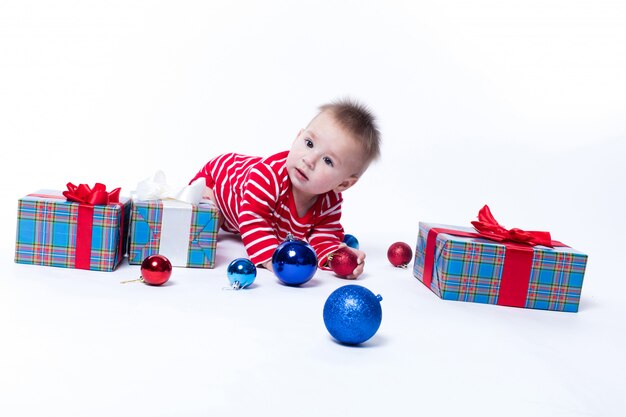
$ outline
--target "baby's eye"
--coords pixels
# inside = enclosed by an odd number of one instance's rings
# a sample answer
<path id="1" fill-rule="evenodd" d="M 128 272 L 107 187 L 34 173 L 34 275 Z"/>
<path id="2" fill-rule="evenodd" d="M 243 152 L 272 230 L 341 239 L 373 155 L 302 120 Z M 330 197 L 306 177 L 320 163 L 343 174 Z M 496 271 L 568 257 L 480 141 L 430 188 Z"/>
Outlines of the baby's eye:
<path id="1" fill-rule="evenodd" d="M 328 157 L 324 157 L 323 159 L 324 163 L 328 165 L 329 166 L 333 167 L 334 165 L 333 161 Z"/>
<path id="2" fill-rule="evenodd" d="M 313 148 L 313 142 L 309 139 L 305 139 L 305 143 L 308 148 Z"/>

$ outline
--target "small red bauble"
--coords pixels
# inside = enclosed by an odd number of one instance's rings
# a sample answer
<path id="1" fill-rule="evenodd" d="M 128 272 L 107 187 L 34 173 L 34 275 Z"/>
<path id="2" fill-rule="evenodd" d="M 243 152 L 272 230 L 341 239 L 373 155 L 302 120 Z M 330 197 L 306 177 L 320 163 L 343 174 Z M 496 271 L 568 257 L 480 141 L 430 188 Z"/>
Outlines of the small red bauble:
<path id="1" fill-rule="evenodd" d="M 168 258 L 162 255 L 152 255 L 145 258 L 141 265 L 141 275 L 142 279 L 146 284 L 158 286 L 163 284 L 169 280 L 172 272 L 172 265 Z"/>
<path id="2" fill-rule="evenodd" d="M 358 264 L 358 260 L 356 255 L 353 251 L 346 248 L 341 248 L 329 257 L 329 265 L 332 270 L 338 275 L 342 277 L 346 277 L 349 275 L 351 275 Z"/>
<path id="3" fill-rule="evenodd" d="M 410 262 L 412 258 L 412 251 L 411 247 L 407 244 L 403 242 L 396 242 L 391 245 L 388 250 L 387 256 L 391 264 L 398 267 L 406 268 Z"/>

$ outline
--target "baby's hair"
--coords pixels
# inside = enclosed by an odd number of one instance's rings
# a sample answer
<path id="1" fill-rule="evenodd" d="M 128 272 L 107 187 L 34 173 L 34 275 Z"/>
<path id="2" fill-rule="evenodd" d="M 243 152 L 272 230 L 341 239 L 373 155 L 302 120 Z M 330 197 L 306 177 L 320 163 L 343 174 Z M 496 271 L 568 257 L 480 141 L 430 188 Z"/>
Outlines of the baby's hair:
<path id="1" fill-rule="evenodd" d="M 327 111 L 331 113 L 338 124 L 342 127 L 356 139 L 361 145 L 364 151 L 365 159 L 363 170 L 373 161 L 379 158 L 380 154 L 380 134 L 375 117 L 371 111 L 364 105 L 348 98 L 342 98 L 319 107 L 320 113 Z"/>

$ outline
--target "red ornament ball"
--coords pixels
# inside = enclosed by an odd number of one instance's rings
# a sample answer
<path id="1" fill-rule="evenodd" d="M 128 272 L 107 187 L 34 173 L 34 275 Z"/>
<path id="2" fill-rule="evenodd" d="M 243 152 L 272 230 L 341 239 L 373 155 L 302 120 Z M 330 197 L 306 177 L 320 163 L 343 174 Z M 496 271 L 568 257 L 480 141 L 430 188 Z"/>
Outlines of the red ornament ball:
<path id="1" fill-rule="evenodd" d="M 388 248 L 387 256 L 390 262 L 393 266 L 398 267 L 406 268 L 410 262 L 412 258 L 412 251 L 411 247 L 407 244 L 403 242 L 395 242 Z"/>
<path id="2" fill-rule="evenodd" d="M 152 255 L 145 258 L 141 265 L 141 276 L 144 283 L 151 285 L 158 286 L 163 284 L 169 280 L 172 272 L 172 265 L 168 258 L 162 255 Z"/>
<path id="3" fill-rule="evenodd" d="M 329 257 L 329 266 L 338 276 L 342 277 L 346 277 L 349 275 L 351 275 L 358 264 L 357 256 L 352 250 L 345 248 L 341 248 Z"/>

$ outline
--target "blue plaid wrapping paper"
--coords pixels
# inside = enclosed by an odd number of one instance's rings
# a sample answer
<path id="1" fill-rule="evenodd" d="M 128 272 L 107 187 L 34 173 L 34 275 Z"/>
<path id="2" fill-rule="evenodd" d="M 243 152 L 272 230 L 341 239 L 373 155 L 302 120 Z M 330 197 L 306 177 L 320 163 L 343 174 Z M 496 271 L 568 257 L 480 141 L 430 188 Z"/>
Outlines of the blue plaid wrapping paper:
<path id="1" fill-rule="evenodd" d="M 79 203 L 69 202 L 62 196 L 62 192 L 57 190 L 41 190 L 18 200 L 17 230 L 16 237 L 15 262 L 19 263 L 70 268 L 74 268 L 76 249 L 78 211 Z M 89 270 L 113 271 L 122 260 L 125 248 L 120 252 L 120 228 L 122 228 L 122 236 L 121 245 L 125 244 L 130 208 L 130 199 L 121 196 L 120 200 L 123 204 L 123 209 L 118 204 L 100 205 L 94 207 L 91 248 Z"/>
<path id="2" fill-rule="evenodd" d="M 131 212 L 131 223 L 129 237 L 129 264 L 141 264 L 146 257 L 159 253 L 161 234 L 163 210 L 164 210 L 161 200 L 150 200 L 148 201 L 133 201 L 133 206 Z M 217 241 L 218 225 L 218 209 L 209 200 L 202 200 L 198 205 L 193 207 L 187 254 L 187 267 L 208 268 L 214 268 Z M 167 208 L 167 210 L 178 210 L 175 208 Z"/>
<path id="3" fill-rule="evenodd" d="M 431 290 L 442 299 L 493 304 L 497 304 L 500 282 L 506 249 L 504 245 L 487 239 L 460 237 L 442 233 L 437 234 Z M 535 246 L 525 308 L 573 312 L 578 310 L 587 259 L 587 255 L 568 247 L 560 247 L 550 248 L 542 246 Z M 453 229 L 466 232 L 476 232 L 473 228 L 425 223 L 420 222 L 414 265 L 414 277 L 423 282 L 424 260 L 428 232 L 432 228 L 440 228 Z"/>

